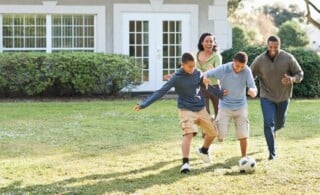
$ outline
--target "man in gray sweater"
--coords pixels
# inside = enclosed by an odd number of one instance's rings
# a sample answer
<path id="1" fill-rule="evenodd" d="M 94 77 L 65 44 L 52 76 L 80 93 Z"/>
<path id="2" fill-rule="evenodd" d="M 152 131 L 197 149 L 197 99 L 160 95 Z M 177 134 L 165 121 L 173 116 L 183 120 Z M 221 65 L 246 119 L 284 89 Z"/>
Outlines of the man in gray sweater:
<path id="1" fill-rule="evenodd" d="M 169 81 L 147 98 L 133 108 L 137 111 L 145 108 L 163 96 L 173 87 L 178 95 L 177 106 L 179 110 L 180 125 L 183 131 L 182 148 L 182 152 L 183 162 L 180 171 L 182 173 L 190 172 L 189 157 L 191 142 L 192 138 L 197 132 L 195 125 L 199 125 L 205 134 L 203 145 L 202 147 L 196 149 L 196 154 L 206 163 L 211 163 L 211 159 L 208 151 L 209 147 L 214 139 L 218 134 L 215 124 L 206 110 L 203 98 L 200 92 L 200 84 L 207 84 L 203 79 L 202 74 L 199 70 L 195 69 L 195 60 L 191 53 L 184 53 L 182 56 L 182 67 L 171 77 Z M 223 93 L 223 90 L 217 89 L 215 95 L 222 97 Z"/>
<path id="2" fill-rule="evenodd" d="M 267 41 L 267 45 L 268 49 L 257 57 L 251 65 L 251 69 L 254 77 L 259 79 L 260 89 L 260 100 L 264 122 L 264 133 L 269 151 L 269 155 L 268 159 L 271 160 L 276 157 L 275 144 L 276 131 L 284 127 L 288 107 L 291 96 L 292 96 L 293 84 L 302 82 L 303 76 L 303 71 L 293 55 L 280 49 L 280 38 L 276 36 L 270 36 Z"/>

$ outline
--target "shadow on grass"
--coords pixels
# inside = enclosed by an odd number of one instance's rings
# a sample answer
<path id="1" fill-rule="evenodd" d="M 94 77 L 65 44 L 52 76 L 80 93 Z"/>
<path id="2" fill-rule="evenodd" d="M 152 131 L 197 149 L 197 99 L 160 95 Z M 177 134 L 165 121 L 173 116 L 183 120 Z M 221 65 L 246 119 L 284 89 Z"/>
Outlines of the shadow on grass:
<path id="1" fill-rule="evenodd" d="M 156 171 L 164 167 L 168 164 L 174 163 L 181 160 L 176 159 L 171 161 L 161 162 L 155 164 L 151 166 L 126 172 L 113 173 L 107 174 L 97 174 L 89 175 L 84 177 L 76 178 L 72 178 L 49 184 L 41 185 L 43 184 L 34 185 L 23 187 L 22 185 L 22 181 L 16 181 L 9 185 L 0 189 L 0 193 L 10 193 L 14 194 L 27 193 L 46 194 L 57 193 L 61 194 L 68 193 L 98 194 L 102 194 L 114 192 L 127 193 L 133 193 L 140 189 L 145 189 L 151 187 L 155 185 L 165 185 L 173 183 L 189 175 L 192 176 L 203 173 L 209 170 L 195 170 L 190 173 L 186 175 L 182 175 L 179 173 L 180 165 L 167 169 L 160 171 L 159 173 L 146 175 L 147 176 L 136 177 L 136 174 L 142 174 L 148 171 Z"/>
<path id="2" fill-rule="evenodd" d="M 131 171 L 106 174 L 95 174 L 77 178 L 72 178 L 49 184 L 41 184 L 22 187 L 22 181 L 16 181 L 9 185 L 0 189 L 0 193 L 10 193 L 16 194 L 25 193 L 48 194 L 56 193 L 63 194 L 73 193 L 94 194 L 102 194 L 114 192 L 117 193 L 133 193 L 139 190 L 149 188 L 155 185 L 166 185 L 174 183 L 179 180 L 189 176 L 194 176 L 209 172 L 219 168 L 230 168 L 238 163 L 239 157 L 233 157 L 228 159 L 223 163 L 214 164 L 207 169 L 200 168 L 194 169 L 188 174 L 179 174 L 180 164 L 176 166 L 166 169 L 154 174 L 151 173 L 145 176 L 137 177 L 137 174 L 142 174 L 149 171 L 156 171 L 163 168 L 169 164 L 175 163 L 181 159 L 178 159 L 157 163 L 151 166 L 133 170 Z M 243 174 L 232 172 L 234 173 L 227 173 L 224 175 L 233 176 L 238 176 Z"/>

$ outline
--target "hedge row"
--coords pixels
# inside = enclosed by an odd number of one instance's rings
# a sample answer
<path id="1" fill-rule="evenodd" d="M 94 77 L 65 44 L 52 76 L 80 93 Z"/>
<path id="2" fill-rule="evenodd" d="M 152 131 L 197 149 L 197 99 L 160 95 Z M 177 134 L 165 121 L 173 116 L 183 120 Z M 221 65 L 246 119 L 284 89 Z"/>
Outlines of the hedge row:
<path id="1" fill-rule="evenodd" d="M 5 97 L 46 96 L 44 97 L 55 96 L 93 95 L 97 94 L 104 95 L 116 95 L 123 87 L 139 78 L 141 67 L 134 63 L 133 59 L 127 56 L 119 55 L 96 53 L 78 53 L 55 53 L 51 54 L 41 53 L 4 53 L 0 54 L 0 96 Z"/>
<path id="2" fill-rule="evenodd" d="M 289 48 L 284 50 L 294 55 L 297 60 L 301 66 L 304 72 L 304 77 L 303 81 L 299 84 L 294 85 L 293 97 L 300 97 L 315 98 L 320 97 L 320 58 L 315 52 L 299 48 Z M 248 54 L 249 59 L 248 64 L 250 65 L 256 57 L 267 49 L 264 47 L 260 47 L 249 46 L 251 47 L 246 47 L 241 50 Z M 222 54 L 224 62 L 231 61 L 233 57 L 239 50 L 234 49 L 230 49 L 223 52 Z"/>

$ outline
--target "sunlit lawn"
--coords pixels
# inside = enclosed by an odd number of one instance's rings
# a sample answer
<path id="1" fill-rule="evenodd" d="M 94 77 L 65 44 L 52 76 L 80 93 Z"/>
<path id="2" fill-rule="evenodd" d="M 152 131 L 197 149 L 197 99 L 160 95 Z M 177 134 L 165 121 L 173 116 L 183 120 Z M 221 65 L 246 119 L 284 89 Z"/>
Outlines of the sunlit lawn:
<path id="1" fill-rule="evenodd" d="M 268 153 L 262 130 L 262 119 L 259 100 L 249 100 L 249 108 L 251 124 L 251 134 L 248 151 L 249 155 L 255 158 L 258 166 L 254 174 L 239 174 L 237 164 L 240 157 L 239 142 L 235 139 L 233 127 L 226 141 L 222 143 L 214 142 L 211 148 L 214 163 L 208 167 L 204 166 L 194 153 L 190 153 L 192 172 L 186 175 L 180 175 L 181 155 L 180 149 L 181 139 L 181 131 L 178 125 L 178 118 L 175 100 L 164 100 L 156 103 L 138 113 L 132 111 L 133 106 L 139 101 L 135 100 L 100 101 L 40 102 L 26 101 L 0 102 L 0 193 L 23 194 L 146 194 L 320 194 L 320 100 L 293 100 L 290 104 L 286 128 L 279 132 L 277 138 L 277 146 L 279 157 L 274 161 L 267 161 Z M 193 139 L 192 150 L 201 144 L 201 135 Z"/>

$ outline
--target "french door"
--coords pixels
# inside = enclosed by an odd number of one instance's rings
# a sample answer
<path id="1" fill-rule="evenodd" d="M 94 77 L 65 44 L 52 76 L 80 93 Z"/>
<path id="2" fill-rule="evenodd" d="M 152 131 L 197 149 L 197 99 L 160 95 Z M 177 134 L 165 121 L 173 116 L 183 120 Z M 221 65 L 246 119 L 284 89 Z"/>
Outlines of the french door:
<path id="1" fill-rule="evenodd" d="M 190 18 L 189 14 L 151 13 L 124 13 L 122 19 L 123 19 L 122 34 L 123 39 L 122 43 L 123 53 L 127 54 L 135 58 L 137 63 L 141 64 L 141 78 L 142 84 L 133 89 L 135 91 L 153 91 L 164 85 L 163 76 L 169 73 L 175 72 L 180 67 L 181 55 L 184 52 L 190 50 Z"/>

